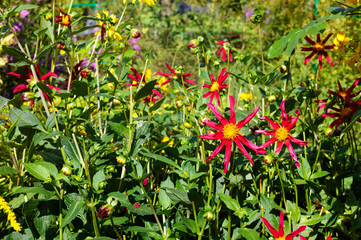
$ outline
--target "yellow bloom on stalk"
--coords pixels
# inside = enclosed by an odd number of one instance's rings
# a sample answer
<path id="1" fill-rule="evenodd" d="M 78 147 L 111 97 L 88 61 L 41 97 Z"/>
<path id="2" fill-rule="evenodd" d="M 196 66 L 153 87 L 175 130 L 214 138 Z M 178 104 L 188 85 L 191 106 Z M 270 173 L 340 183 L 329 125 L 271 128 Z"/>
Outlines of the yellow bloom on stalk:
<path id="1" fill-rule="evenodd" d="M 15 231 L 21 231 L 21 227 L 19 223 L 16 221 L 16 217 L 14 213 L 11 209 L 8 204 L 5 200 L 5 199 L 0 196 L 0 210 L 2 209 L 6 210 L 5 211 L 8 215 L 8 221 L 10 221 L 10 225 L 12 226 Z"/>
<path id="2" fill-rule="evenodd" d="M 149 6 L 154 6 L 155 4 L 156 1 L 157 3 L 157 0 L 144 0 Z M 136 0 L 132 0 L 132 4 L 133 4 L 137 1 L 139 1 L 140 5 L 144 4 L 143 3 L 143 0 Z M 125 0 L 123 0 L 123 3 L 125 3 Z"/>
<path id="3" fill-rule="evenodd" d="M 167 95 L 171 92 L 170 91 L 167 87 L 167 85 L 162 85 L 163 83 L 167 81 L 168 80 L 164 77 L 163 77 L 159 80 L 158 84 L 161 90 Z"/>
<path id="4" fill-rule="evenodd" d="M 355 5 L 358 5 L 360 2 L 360 0 L 350 0 L 351 3 Z"/>
<path id="5" fill-rule="evenodd" d="M 95 35 L 98 35 L 99 33 L 103 34 L 102 29 L 105 30 L 103 29 L 107 30 L 108 34 L 109 37 L 114 39 L 116 40 L 120 40 L 122 39 L 121 35 L 117 32 L 114 30 L 116 30 L 114 26 L 117 22 L 118 20 L 115 14 L 111 14 L 109 17 L 109 13 L 107 10 L 103 10 L 103 12 L 101 13 L 97 13 L 97 18 L 107 20 L 109 21 L 109 24 L 107 26 L 106 21 L 103 21 L 99 20 L 99 24 L 101 27 L 95 33 Z M 106 25 L 107 27 L 107 28 L 105 27 Z"/>
<path id="6" fill-rule="evenodd" d="M 253 96 L 251 92 L 249 93 L 243 93 L 243 91 L 240 95 L 240 100 L 243 101 L 252 100 L 253 98 Z"/>
<path id="7" fill-rule="evenodd" d="M 333 48 L 337 51 L 342 50 L 344 50 L 347 44 L 348 44 L 350 40 L 351 39 L 345 36 L 345 32 L 343 31 L 339 33 L 338 32 L 336 37 L 333 41 L 334 45 L 336 46 Z"/>

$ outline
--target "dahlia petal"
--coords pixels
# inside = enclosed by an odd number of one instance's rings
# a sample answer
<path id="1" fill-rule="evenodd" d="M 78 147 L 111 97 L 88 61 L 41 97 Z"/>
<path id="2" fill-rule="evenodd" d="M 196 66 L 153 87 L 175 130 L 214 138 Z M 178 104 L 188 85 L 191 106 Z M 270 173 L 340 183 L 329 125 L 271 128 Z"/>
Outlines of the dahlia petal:
<path id="1" fill-rule="evenodd" d="M 330 124 L 329 127 L 330 128 L 331 128 L 335 127 L 336 129 L 347 119 L 341 118 L 339 119 L 337 119 Z"/>
<path id="2" fill-rule="evenodd" d="M 215 95 L 219 108 L 220 106 L 221 108 L 221 104 L 219 94 L 218 92 L 215 92 L 214 96 Z"/>
<path id="3" fill-rule="evenodd" d="M 331 236 L 330 236 L 325 240 L 331 240 Z"/>
<path id="4" fill-rule="evenodd" d="M 301 51 L 313 51 L 313 47 L 301 47 Z"/>
<path id="5" fill-rule="evenodd" d="M 257 155 L 258 153 L 262 154 L 267 152 L 267 151 L 260 147 L 259 147 L 244 137 L 240 135 L 236 138 L 240 140 L 240 142 L 246 146 L 254 151 L 256 151 Z"/>
<path id="6" fill-rule="evenodd" d="M 210 102 L 208 103 L 213 103 L 213 102 L 215 95 L 213 92 L 210 98 Z"/>
<path id="7" fill-rule="evenodd" d="M 291 121 L 287 124 L 285 128 L 289 131 L 294 128 L 295 125 L 299 118 L 300 110 L 299 108 L 296 112 L 297 116 L 296 117 L 291 119 Z"/>
<path id="8" fill-rule="evenodd" d="M 288 138 L 293 142 L 299 145 L 306 145 L 309 143 L 295 138 L 293 136 L 289 135 Z"/>
<path id="9" fill-rule="evenodd" d="M 221 45 L 222 45 L 228 41 L 224 41 L 218 40 L 218 44 Z"/>
<path id="10" fill-rule="evenodd" d="M 175 75 L 176 75 L 175 70 L 173 68 L 172 69 L 168 63 L 165 63 L 170 71 Z"/>
<path id="11" fill-rule="evenodd" d="M 319 68 L 321 71 L 322 67 L 322 54 L 320 53 L 318 54 L 319 60 Z"/>
<path id="12" fill-rule="evenodd" d="M 232 146 L 233 141 L 231 140 L 227 140 L 226 143 L 225 157 L 224 166 L 224 173 L 228 172 L 227 171 L 231 155 L 232 147 Z"/>
<path id="13" fill-rule="evenodd" d="M 305 237 L 301 236 L 300 235 L 301 240 L 307 240 Z M 327 240 L 328 240 L 328 239 L 327 238 Z"/>
<path id="14" fill-rule="evenodd" d="M 347 95 L 351 95 L 350 94 L 354 88 L 358 85 L 360 78 L 356 79 L 355 81 L 350 87 L 347 91 L 347 93 L 346 91 Z M 357 93 L 356 95 L 358 95 Z"/>
<path id="15" fill-rule="evenodd" d="M 229 53 L 229 61 L 232 62 L 233 60 L 231 50 Z"/>
<path id="16" fill-rule="evenodd" d="M 320 32 L 319 34 L 318 32 L 317 37 L 317 41 L 318 43 L 321 42 Z"/>
<path id="17" fill-rule="evenodd" d="M 260 148 L 265 148 L 270 145 L 277 141 L 278 141 L 276 137 L 273 137 L 271 138 L 265 142 L 265 143 L 260 146 Z"/>
<path id="18" fill-rule="evenodd" d="M 27 80 L 29 78 L 27 76 L 19 74 L 12 72 L 11 72 L 7 73 L 7 74 L 18 78 L 23 80 Z"/>
<path id="19" fill-rule="evenodd" d="M 226 142 L 226 141 L 227 140 L 223 139 L 220 144 L 221 145 L 218 145 L 211 155 L 204 161 L 208 161 L 210 160 L 219 153 L 222 149 Z"/>
<path id="20" fill-rule="evenodd" d="M 221 132 L 223 131 L 223 126 L 219 124 L 213 122 L 209 120 L 205 121 L 204 124 L 206 124 L 208 126 Z"/>
<path id="21" fill-rule="evenodd" d="M 38 63 L 36 66 L 36 72 L 38 75 L 39 77 L 40 75 L 40 66 Z"/>
<path id="22" fill-rule="evenodd" d="M 222 53 L 222 59 L 225 63 L 227 60 L 227 54 L 226 50 L 223 50 Z"/>
<path id="23" fill-rule="evenodd" d="M 222 53 L 224 49 L 222 46 L 221 49 L 218 50 L 217 55 L 220 55 L 221 51 Z"/>
<path id="24" fill-rule="evenodd" d="M 210 79 L 211 77 L 212 85 L 215 81 L 215 79 L 213 74 L 210 74 Z"/>
<path id="25" fill-rule="evenodd" d="M 18 85 L 17 85 L 13 91 L 14 94 L 25 90 L 26 88 L 27 90 L 27 85 L 25 84 L 20 84 Z"/>
<path id="26" fill-rule="evenodd" d="M 210 140 L 214 140 L 223 139 L 224 137 L 222 133 L 220 132 L 216 132 L 218 133 L 212 134 L 199 135 L 199 138 L 204 139 Z"/>
<path id="27" fill-rule="evenodd" d="M 320 116 L 322 117 L 340 117 L 340 114 L 338 113 L 325 113 Z"/>
<path id="28" fill-rule="evenodd" d="M 302 226 L 296 230 L 295 231 L 291 233 L 286 236 L 285 240 L 290 240 L 295 237 L 301 232 L 303 232 L 306 228 L 306 226 Z"/>
<path id="29" fill-rule="evenodd" d="M 275 152 L 278 153 L 281 151 L 284 143 L 284 141 L 280 141 L 277 143 L 277 147 Z"/>
<path id="30" fill-rule="evenodd" d="M 219 112 L 214 106 L 213 104 L 208 103 L 207 105 L 213 112 L 218 120 L 224 125 L 228 123 L 228 122 Z"/>
<path id="31" fill-rule="evenodd" d="M 160 85 L 162 86 L 167 84 L 172 81 L 169 79 L 167 80 Z"/>
<path id="32" fill-rule="evenodd" d="M 52 76 L 56 78 L 58 78 L 58 75 L 52 72 L 48 72 L 48 73 L 42 76 L 41 76 L 40 80 L 42 81 L 46 80 Z"/>
<path id="33" fill-rule="evenodd" d="M 193 76 L 193 74 L 191 73 L 187 73 L 182 75 L 184 76 L 182 77 L 186 77 Z"/>
<path id="34" fill-rule="evenodd" d="M 238 128 L 241 128 L 249 122 L 255 115 L 258 112 L 259 108 L 258 106 L 256 109 L 255 107 L 255 110 L 244 119 L 238 122 L 237 125 Z"/>
<path id="35" fill-rule="evenodd" d="M 271 126 L 276 130 L 280 128 L 279 124 L 275 122 L 276 121 L 270 119 L 270 118 L 266 116 L 264 117 L 259 118 L 262 120 L 266 119 L 268 121 L 269 125 L 270 128 Z"/>
<path id="36" fill-rule="evenodd" d="M 158 72 L 157 72 L 153 75 L 159 75 L 164 76 L 168 78 L 173 78 L 173 75 L 168 73 Z"/>
<path id="37" fill-rule="evenodd" d="M 210 88 L 211 88 L 212 85 L 208 84 L 204 84 L 203 87 Z"/>
<path id="38" fill-rule="evenodd" d="M 235 101 L 233 96 L 228 97 L 230 98 L 230 116 L 229 123 L 231 123 L 236 124 L 236 120 L 234 107 Z"/>
<path id="39" fill-rule="evenodd" d="M 315 45 L 313 44 L 317 43 L 312 40 L 307 36 L 305 36 L 305 38 L 311 45 Z"/>
<path id="40" fill-rule="evenodd" d="M 327 104 L 322 104 L 317 108 L 317 112 L 321 109 L 325 107 L 326 105 Z"/>
<path id="41" fill-rule="evenodd" d="M 255 132 L 260 134 L 267 135 L 275 135 L 275 131 L 273 130 L 256 130 Z"/>
<path id="42" fill-rule="evenodd" d="M 249 154 L 243 146 L 240 141 L 240 137 L 239 139 L 238 137 L 234 139 L 234 143 L 235 142 L 239 149 L 242 153 L 249 161 L 252 165 L 254 165 L 254 161 L 250 156 Z"/>
<path id="43" fill-rule="evenodd" d="M 328 46 L 324 46 L 324 49 L 334 49 L 335 45 L 326 45 Z"/>
<path id="44" fill-rule="evenodd" d="M 304 65 L 306 65 L 316 53 L 316 51 L 314 51 L 306 57 L 304 61 Z"/>
<path id="45" fill-rule="evenodd" d="M 296 163 L 294 164 L 298 167 L 300 167 L 300 165 L 297 159 L 297 157 L 295 153 L 291 143 L 289 139 L 288 138 L 284 140 L 285 144 L 286 145 L 291 156 Z"/>
<path id="46" fill-rule="evenodd" d="M 322 41 L 322 44 L 325 44 L 332 35 L 332 33 L 328 34 L 326 38 Z"/>
<path id="47" fill-rule="evenodd" d="M 203 98 L 205 98 L 212 94 L 212 92 L 210 91 L 206 93 L 203 95 Z M 212 103 L 211 101 L 210 103 Z"/>
<path id="48" fill-rule="evenodd" d="M 265 218 L 261 217 L 260 217 L 261 219 L 264 223 L 273 236 L 275 238 L 281 237 L 279 235 L 279 234 L 275 229 Z"/>
<path id="49" fill-rule="evenodd" d="M 323 51 L 322 54 L 330 64 L 333 68 L 334 67 L 333 63 L 329 56 L 328 56 L 327 52 Z"/>
<path id="50" fill-rule="evenodd" d="M 289 119 L 288 118 L 287 114 L 285 112 L 285 102 L 284 99 L 281 103 L 280 107 L 282 115 L 282 119 L 285 120 Z"/>
<path id="51" fill-rule="evenodd" d="M 195 82 L 186 78 L 183 78 L 184 81 L 190 84 L 195 85 L 196 85 Z"/>
<path id="52" fill-rule="evenodd" d="M 284 215 L 282 211 L 280 213 L 279 227 L 279 231 L 278 229 L 279 236 L 284 236 L 284 221 L 283 221 L 284 219 Z"/>

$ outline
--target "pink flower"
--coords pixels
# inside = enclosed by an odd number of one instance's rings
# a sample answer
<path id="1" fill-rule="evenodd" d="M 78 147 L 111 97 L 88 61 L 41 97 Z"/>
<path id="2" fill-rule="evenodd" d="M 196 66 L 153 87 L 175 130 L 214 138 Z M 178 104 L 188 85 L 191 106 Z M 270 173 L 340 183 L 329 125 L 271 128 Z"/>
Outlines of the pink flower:
<path id="1" fill-rule="evenodd" d="M 228 73 L 224 74 L 226 69 L 227 68 L 223 68 L 220 74 L 217 79 L 217 81 L 215 81 L 213 74 L 210 75 L 212 83 L 211 85 L 207 84 L 204 84 L 203 86 L 210 89 L 210 91 L 203 95 L 203 98 L 205 98 L 211 95 L 209 104 L 210 103 L 212 103 L 214 98 L 215 97 L 216 97 L 218 104 L 219 108 L 221 106 L 220 102 L 219 91 L 220 89 L 224 89 L 228 86 L 227 85 L 222 83 L 226 80 L 227 76 L 228 78 Z"/>
<path id="2" fill-rule="evenodd" d="M 167 81 L 163 82 L 162 85 L 162 86 L 166 84 L 167 84 L 173 80 L 175 80 L 179 82 L 182 86 L 182 78 L 183 80 L 183 81 L 193 85 L 195 85 L 195 82 L 186 77 L 193 76 L 191 73 L 184 74 L 180 71 L 176 71 L 172 68 L 170 66 L 167 62 L 166 64 L 168 68 L 171 72 L 171 75 L 170 73 L 156 72 L 155 75 L 161 75 L 167 77 Z M 186 88 L 190 87 L 186 84 L 184 84 Z"/>
<path id="3" fill-rule="evenodd" d="M 278 231 L 271 225 L 269 223 L 265 218 L 261 217 L 261 219 L 269 230 L 273 236 L 274 239 L 277 240 L 290 240 L 297 236 L 298 234 L 306 229 L 306 226 L 302 226 L 293 232 L 285 236 L 284 237 L 284 232 L 283 219 L 284 215 L 282 211 L 280 212 L 279 229 Z"/>
<path id="4" fill-rule="evenodd" d="M 222 60 L 226 62 L 227 60 L 227 55 L 229 51 L 229 61 L 232 62 L 233 60 L 231 51 L 228 41 L 218 41 L 218 44 L 223 46 L 221 48 L 217 53 L 217 55 L 220 55 L 222 52 Z"/>
<path id="5" fill-rule="evenodd" d="M 148 184 L 149 179 L 147 178 L 145 178 L 142 183 L 145 188 Z"/>
<path id="6" fill-rule="evenodd" d="M 274 130 L 257 130 L 254 132 L 266 135 L 273 135 L 275 136 L 270 138 L 270 139 L 260 146 L 260 148 L 264 148 L 275 142 L 279 142 L 277 144 L 276 154 L 280 152 L 285 143 L 291 156 L 296 163 L 295 166 L 300 167 L 297 157 L 292 146 L 291 142 L 301 145 L 307 145 L 307 142 L 300 140 L 295 138 L 290 135 L 290 132 L 294 127 L 299 117 L 300 109 L 296 111 L 297 116 L 294 118 L 290 116 L 285 113 L 285 103 L 283 100 L 280 107 L 282 114 L 281 118 L 282 122 L 281 127 L 279 124 L 267 117 L 263 117 L 259 118 L 262 120 L 266 119 L 269 123 L 269 126 L 274 128 Z"/>
<path id="7" fill-rule="evenodd" d="M 221 140 L 221 142 L 211 155 L 205 161 L 209 161 L 219 153 L 226 144 L 226 146 L 224 161 L 224 171 L 226 174 L 229 163 L 232 149 L 233 141 L 235 143 L 246 158 L 250 161 L 253 166 L 254 162 L 246 150 L 243 145 L 244 145 L 253 150 L 257 153 L 265 153 L 266 151 L 257 146 L 241 135 L 239 131 L 244 126 L 252 119 L 259 109 L 258 107 L 249 115 L 244 119 L 236 123 L 236 120 L 234 108 L 234 98 L 230 95 L 230 119 L 228 120 L 222 116 L 214 106 L 213 104 L 209 103 L 207 105 L 214 113 L 218 120 L 220 121 L 221 125 L 210 121 L 203 122 L 208 126 L 218 131 L 214 134 L 210 134 L 200 135 L 199 137 L 203 139 L 214 140 Z"/>
<path id="8" fill-rule="evenodd" d="M 318 54 L 319 60 L 319 69 L 323 68 L 322 67 L 322 54 L 330 64 L 333 68 L 334 66 L 330 58 L 325 50 L 328 49 L 332 49 L 336 46 L 334 45 L 324 45 L 331 36 L 333 34 L 331 33 L 322 41 L 321 42 L 320 34 L 317 34 L 317 42 L 315 42 L 312 40 L 307 36 L 304 38 L 312 45 L 314 46 L 310 47 L 303 47 L 302 46 L 301 51 L 312 51 L 311 54 L 306 57 L 304 63 L 306 65 L 312 57 L 316 54 Z"/>

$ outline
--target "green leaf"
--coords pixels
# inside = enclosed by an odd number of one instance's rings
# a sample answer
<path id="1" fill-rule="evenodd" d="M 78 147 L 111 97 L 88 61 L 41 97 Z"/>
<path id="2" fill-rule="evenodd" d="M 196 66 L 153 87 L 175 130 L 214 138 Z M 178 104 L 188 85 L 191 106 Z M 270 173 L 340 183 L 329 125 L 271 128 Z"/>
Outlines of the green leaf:
<path id="1" fill-rule="evenodd" d="M 152 80 L 154 81 L 151 81 L 145 84 L 136 94 L 134 98 L 135 101 L 137 101 L 149 95 L 150 93 L 151 95 L 152 90 L 153 90 L 156 83 L 156 80 Z"/>
<path id="2" fill-rule="evenodd" d="M 44 167 L 36 163 L 23 163 L 23 164 L 28 172 L 34 177 L 40 180 L 44 181 L 49 177 L 50 177 L 49 171 Z"/>
<path id="3" fill-rule="evenodd" d="M 35 129 L 37 129 L 41 131 L 46 132 L 46 131 L 39 119 L 33 114 L 30 112 L 25 112 L 19 109 L 15 108 L 10 108 L 9 115 L 10 121 L 14 122 L 17 118 L 19 118 L 16 124 L 17 127 L 29 127 Z M 19 117 L 20 115 L 20 119 Z"/>
<path id="4" fill-rule="evenodd" d="M 191 204 L 191 200 L 190 202 L 187 192 L 176 189 L 170 188 L 164 188 L 165 191 L 169 198 L 174 201 L 179 202 L 179 201 L 187 204 Z"/>
<path id="5" fill-rule="evenodd" d="M 109 77 L 111 78 L 114 83 L 118 84 L 118 79 L 113 75 L 111 71 L 107 68 L 107 72 Z"/>
<path id="6" fill-rule="evenodd" d="M 50 39 L 53 44 L 54 43 L 54 39 L 53 26 L 51 22 L 47 20 L 46 21 L 43 17 L 43 21 L 42 30 L 44 29 L 48 29 L 46 30 L 46 34 Z"/>
<path id="7" fill-rule="evenodd" d="M 322 32 L 326 29 L 327 25 L 325 21 L 322 21 L 317 20 L 313 21 L 304 27 L 304 29 L 306 32 L 306 34 L 310 34 L 312 35 L 317 34 Z"/>
<path id="8" fill-rule="evenodd" d="M 18 59 L 22 59 L 26 58 L 25 54 L 18 49 L 14 47 L 9 47 L 5 45 L 3 45 L 2 48 L 5 53 Z"/>
<path id="9" fill-rule="evenodd" d="M 220 193 L 217 193 L 217 194 L 220 198 L 222 201 L 223 202 L 224 202 L 228 209 L 232 210 L 232 211 L 236 212 L 240 210 L 241 210 L 241 208 L 239 202 L 228 195 Z"/>
<path id="10" fill-rule="evenodd" d="M 71 87 L 71 91 L 74 95 L 79 96 L 84 96 L 88 95 L 88 84 L 86 82 L 78 81 L 73 81 Z"/>
<path id="11" fill-rule="evenodd" d="M 171 204 L 171 200 L 166 193 L 165 190 L 161 189 L 159 189 L 159 201 L 163 208 L 163 209 L 167 209 L 169 208 Z"/>
<path id="12" fill-rule="evenodd" d="M 351 232 L 353 232 L 361 227 L 361 218 L 358 218 L 356 222 L 351 226 L 350 231 Z"/>
<path id="13" fill-rule="evenodd" d="M 51 89 L 45 84 L 44 83 L 39 81 L 38 83 L 37 81 L 37 86 L 44 92 L 48 95 L 52 102 L 53 97 L 53 95 L 52 97 L 53 93 Z"/>
<path id="14" fill-rule="evenodd" d="M 149 112 L 152 112 L 160 108 L 164 101 L 165 101 L 165 97 L 162 98 L 162 99 L 158 101 L 151 107 L 150 106 Z"/>
<path id="15" fill-rule="evenodd" d="M 9 101 L 10 100 L 1 96 L 0 97 L 0 110 L 2 110 L 2 108 L 8 104 Z"/>
<path id="16" fill-rule="evenodd" d="M 209 75 L 207 70 L 201 70 L 201 75 L 200 73 L 201 80 L 202 78 L 205 82 L 207 84 L 211 83 L 210 75 Z"/>
<path id="17" fill-rule="evenodd" d="M 305 35 L 305 31 L 302 29 L 300 29 L 296 31 L 289 39 L 286 51 L 286 55 L 289 56 L 290 56 L 292 52 L 297 44 L 300 38 L 303 38 Z"/>
<path id="18" fill-rule="evenodd" d="M 104 170 L 101 170 L 97 172 L 93 177 L 93 185 L 94 189 L 98 191 L 99 189 L 99 184 L 104 181 L 105 181 L 105 175 L 103 171 Z"/>
<path id="19" fill-rule="evenodd" d="M 21 193 L 29 193 L 38 194 L 42 194 L 46 196 L 50 196 L 54 195 L 54 193 L 45 189 L 46 188 L 40 187 L 16 187 L 11 190 L 11 195 L 15 195 Z"/>
<path id="20" fill-rule="evenodd" d="M 322 221 L 323 220 L 323 216 L 317 215 L 312 215 L 311 217 L 307 219 L 303 219 L 303 221 L 301 217 L 301 220 L 299 224 L 299 225 L 303 225 L 310 226 L 314 225 Z"/>
<path id="21" fill-rule="evenodd" d="M 258 240 L 260 239 L 259 234 L 256 230 L 247 228 L 243 228 L 245 229 L 241 229 L 240 228 L 239 233 L 242 237 L 246 238 L 246 240 Z"/>
<path id="22" fill-rule="evenodd" d="M 285 210 L 277 204 L 271 199 L 266 196 L 267 195 L 261 194 L 261 200 L 260 198 L 261 204 L 261 206 L 266 210 L 264 211 L 269 212 L 273 209 L 277 209 L 277 210 L 285 212 Z"/>
<path id="23" fill-rule="evenodd" d="M 342 132 L 342 135 L 339 137 L 342 138 L 344 134 L 348 132 L 348 131 L 352 129 L 353 126 L 360 117 L 361 115 L 361 110 L 360 110 L 356 112 L 353 116 L 350 122 L 347 126 Z"/>
<path id="24" fill-rule="evenodd" d="M 19 171 L 10 167 L 6 166 L 2 166 L 1 168 L 0 166 L 0 175 L 8 175 L 19 174 Z"/>
<path id="25" fill-rule="evenodd" d="M 22 5 L 17 6 L 15 12 L 21 12 L 23 10 L 28 10 L 38 8 L 38 6 L 33 4 L 20 4 Z"/>
<path id="26" fill-rule="evenodd" d="M 311 168 L 308 162 L 305 158 L 301 157 L 303 159 L 300 162 L 300 166 L 297 170 L 300 176 L 305 180 L 309 180 L 310 178 L 311 172 Z"/>
<path id="27" fill-rule="evenodd" d="M 63 228 L 73 220 L 74 220 L 80 211 L 83 207 L 85 203 L 80 201 L 75 201 L 77 202 L 73 202 L 69 208 L 69 209 L 64 219 L 62 225 L 58 228 Z"/>
<path id="28" fill-rule="evenodd" d="M 274 58 L 278 56 L 283 50 L 287 45 L 290 38 L 294 33 L 300 30 L 301 29 L 294 29 L 285 36 L 273 44 L 270 48 L 268 53 L 268 57 L 270 58 Z"/>
<path id="29" fill-rule="evenodd" d="M 318 172 L 317 172 L 311 175 L 310 179 L 313 180 L 311 179 L 315 179 L 323 177 L 329 175 L 329 172 L 325 171 L 320 171 Z"/>
<path id="30" fill-rule="evenodd" d="M 132 232 L 156 232 L 156 230 L 148 228 L 137 226 L 130 226 L 122 228 L 122 231 L 129 232 L 129 231 Z"/>
<path id="31" fill-rule="evenodd" d="M 50 175 L 54 177 L 52 178 L 56 178 L 56 177 L 58 173 L 58 170 L 56 166 L 53 164 L 49 162 L 42 161 L 39 161 L 35 162 L 37 165 L 42 166 L 47 169 Z"/>
<path id="32" fill-rule="evenodd" d="M 170 165 L 177 168 L 177 169 L 181 170 L 181 167 L 176 163 L 170 159 L 160 155 L 151 153 L 141 152 L 140 153 L 141 155 L 161 161 Z"/>
<path id="33" fill-rule="evenodd" d="M 73 143 L 73 141 L 66 137 L 62 136 L 61 137 L 61 145 L 63 146 L 66 156 L 74 163 L 72 164 L 77 163 L 75 166 L 75 167 L 79 168 L 81 162 L 81 165 L 84 165 L 76 149 L 75 143 Z"/>

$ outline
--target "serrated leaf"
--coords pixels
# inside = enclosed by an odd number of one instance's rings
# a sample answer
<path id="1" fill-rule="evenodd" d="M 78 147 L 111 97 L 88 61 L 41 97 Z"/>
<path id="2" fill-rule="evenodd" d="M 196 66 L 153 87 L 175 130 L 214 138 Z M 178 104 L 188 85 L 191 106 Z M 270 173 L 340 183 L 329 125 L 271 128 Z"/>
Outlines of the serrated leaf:
<path id="1" fill-rule="evenodd" d="M 30 112 L 25 112 L 19 109 L 14 108 L 10 108 L 9 115 L 10 121 L 15 122 L 16 119 L 18 119 L 17 123 L 16 124 L 17 127 L 29 127 L 35 129 L 37 129 L 41 131 L 46 132 L 46 131 L 39 119 L 33 114 Z"/>
<path id="2" fill-rule="evenodd" d="M 137 101 L 149 95 L 150 93 L 151 95 L 152 90 L 153 90 L 156 83 L 156 80 L 152 80 L 154 81 L 151 81 L 147 83 L 138 91 L 134 97 L 134 100 Z"/>
<path id="3" fill-rule="evenodd" d="M 233 211 L 236 212 L 240 210 L 241 210 L 241 208 L 239 202 L 235 199 L 234 199 L 228 195 L 220 193 L 217 193 L 217 194 L 220 198 L 222 201 L 223 202 L 224 202 L 227 207 L 228 208 Z"/>
<path id="4" fill-rule="evenodd" d="M 63 228 L 67 225 L 73 220 L 74 220 L 84 205 L 86 203 L 79 201 L 75 201 L 77 202 L 73 202 L 69 208 L 69 209 L 65 217 L 64 217 L 62 225 L 58 228 Z"/>
<path id="5" fill-rule="evenodd" d="M 34 177 L 40 180 L 44 181 L 49 177 L 50 177 L 49 171 L 44 167 L 36 163 L 23 163 L 23 164 L 28 172 Z"/>
<path id="6" fill-rule="evenodd" d="M 323 216 L 317 215 L 312 215 L 310 218 L 306 219 L 300 221 L 299 225 L 303 225 L 310 226 L 314 225 L 322 221 L 323 220 Z"/>
<path id="7" fill-rule="evenodd" d="M 290 37 L 297 31 L 301 29 L 294 29 L 285 36 L 279 40 L 274 43 L 270 48 L 268 52 L 268 57 L 270 58 L 274 58 L 278 56 L 284 49 L 287 45 Z"/>
<path id="8" fill-rule="evenodd" d="M 299 39 L 304 37 L 305 35 L 305 33 L 303 29 L 300 29 L 296 31 L 289 39 L 287 47 L 286 52 L 285 52 L 287 56 L 290 56 L 295 47 L 299 41 Z"/>
<path id="9" fill-rule="evenodd" d="M 169 198 L 174 201 L 178 202 L 182 202 L 187 204 L 191 204 L 191 200 L 190 202 L 188 195 L 185 191 L 177 190 L 179 189 L 168 188 L 164 188 L 165 191 Z"/>

